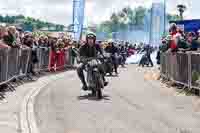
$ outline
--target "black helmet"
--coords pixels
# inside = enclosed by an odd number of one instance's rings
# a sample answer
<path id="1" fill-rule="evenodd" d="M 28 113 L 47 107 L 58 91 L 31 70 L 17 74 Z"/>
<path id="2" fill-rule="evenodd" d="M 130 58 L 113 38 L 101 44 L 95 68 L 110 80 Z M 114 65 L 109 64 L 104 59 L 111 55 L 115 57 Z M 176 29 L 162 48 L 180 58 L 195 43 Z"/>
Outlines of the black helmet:
<path id="1" fill-rule="evenodd" d="M 86 35 L 86 39 L 87 39 L 91 38 L 96 40 L 96 35 L 92 33 L 90 33 Z"/>
<path id="2" fill-rule="evenodd" d="M 94 44 L 96 41 L 96 35 L 92 33 L 90 33 L 86 35 L 86 41 L 88 44 L 88 39 L 94 39 Z"/>

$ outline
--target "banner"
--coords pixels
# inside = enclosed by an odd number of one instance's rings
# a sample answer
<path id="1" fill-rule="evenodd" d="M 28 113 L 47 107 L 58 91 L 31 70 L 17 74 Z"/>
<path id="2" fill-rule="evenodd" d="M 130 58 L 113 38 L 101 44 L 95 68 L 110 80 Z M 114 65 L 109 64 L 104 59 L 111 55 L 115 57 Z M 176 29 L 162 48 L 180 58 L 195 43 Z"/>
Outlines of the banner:
<path id="1" fill-rule="evenodd" d="M 84 20 L 84 12 L 85 4 L 85 0 L 73 0 L 73 28 L 75 41 L 76 39 L 77 41 L 80 40 L 80 39 L 82 32 Z"/>
<path id="2" fill-rule="evenodd" d="M 172 21 L 169 23 L 175 23 L 179 26 L 177 27 L 181 27 L 182 30 L 183 28 L 185 32 L 197 32 L 200 28 L 200 19 L 194 19 L 192 20 L 188 20 L 176 21 Z"/>

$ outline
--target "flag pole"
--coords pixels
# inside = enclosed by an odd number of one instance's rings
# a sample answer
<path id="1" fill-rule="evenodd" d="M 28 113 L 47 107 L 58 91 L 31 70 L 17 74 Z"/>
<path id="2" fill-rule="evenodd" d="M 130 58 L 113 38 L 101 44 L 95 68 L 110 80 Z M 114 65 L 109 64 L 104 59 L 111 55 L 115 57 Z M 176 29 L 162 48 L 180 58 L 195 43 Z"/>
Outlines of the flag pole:
<path id="1" fill-rule="evenodd" d="M 164 0 L 164 36 L 166 32 L 166 0 Z"/>

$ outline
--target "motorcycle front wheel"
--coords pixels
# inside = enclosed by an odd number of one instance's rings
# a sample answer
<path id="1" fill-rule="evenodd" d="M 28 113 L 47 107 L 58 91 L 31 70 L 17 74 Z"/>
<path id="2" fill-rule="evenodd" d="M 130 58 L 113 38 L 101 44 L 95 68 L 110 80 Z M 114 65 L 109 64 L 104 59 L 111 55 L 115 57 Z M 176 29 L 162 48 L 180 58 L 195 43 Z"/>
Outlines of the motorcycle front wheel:
<path id="1" fill-rule="evenodd" d="M 97 91 L 97 97 L 98 99 L 102 99 L 103 95 L 102 97 L 102 90 L 100 89 L 98 90 Z"/>

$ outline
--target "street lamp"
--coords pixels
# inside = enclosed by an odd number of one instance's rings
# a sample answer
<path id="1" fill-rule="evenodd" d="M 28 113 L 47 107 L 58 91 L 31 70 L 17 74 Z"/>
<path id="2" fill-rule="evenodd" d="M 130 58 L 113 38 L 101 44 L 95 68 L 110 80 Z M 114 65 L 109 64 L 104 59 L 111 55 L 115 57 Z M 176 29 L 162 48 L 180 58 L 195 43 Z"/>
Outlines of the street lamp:
<path id="1" fill-rule="evenodd" d="M 178 6 L 177 4 L 177 9 L 178 9 L 181 20 L 183 20 L 183 14 L 187 8 L 185 5 L 181 4 L 179 4 Z"/>

